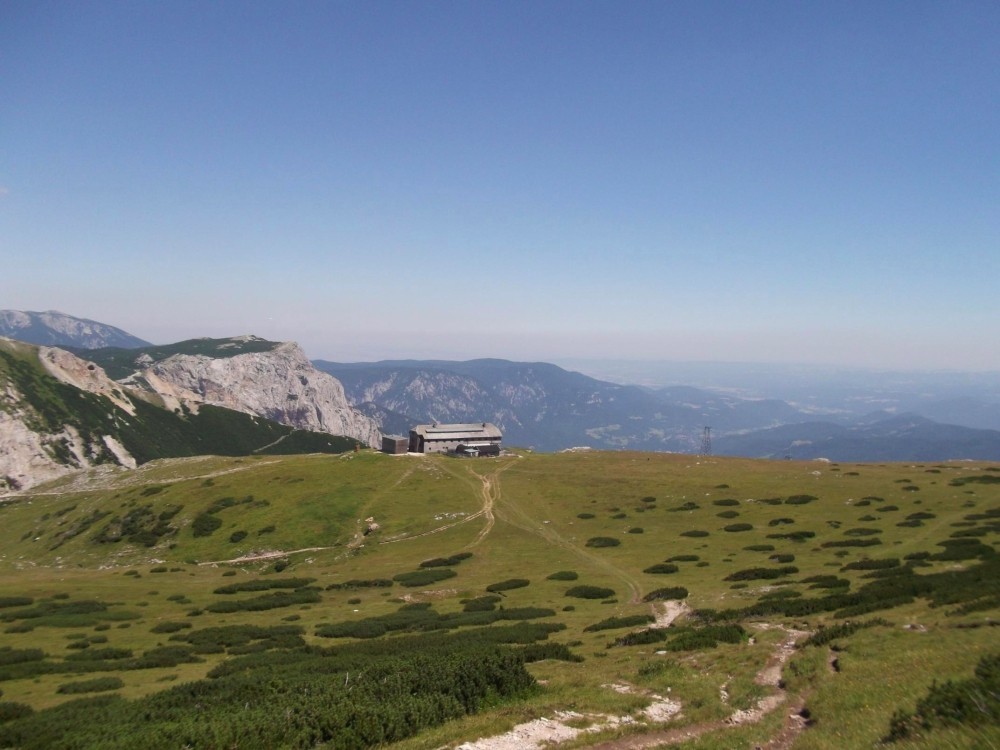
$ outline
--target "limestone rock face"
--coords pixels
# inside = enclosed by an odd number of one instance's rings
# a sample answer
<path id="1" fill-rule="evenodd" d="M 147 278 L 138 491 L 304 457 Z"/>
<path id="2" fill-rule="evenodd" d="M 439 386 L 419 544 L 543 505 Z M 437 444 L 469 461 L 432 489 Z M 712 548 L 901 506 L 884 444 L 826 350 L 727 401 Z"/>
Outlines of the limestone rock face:
<path id="1" fill-rule="evenodd" d="M 180 402 L 190 405 L 205 403 L 261 416 L 294 427 L 356 438 L 373 447 L 380 447 L 381 436 L 378 424 L 349 405 L 340 381 L 316 369 L 296 342 L 285 342 L 270 351 L 239 354 L 224 358 L 178 354 L 155 363 L 140 373 L 140 377 L 169 404 Z"/>
<path id="2" fill-rule="evenodd" d="M 8 381 L 0 390 L 0 495 L 25 489 L 76 471 L 100 464 L 113 464 L 134 468 L 137 462 L 123 445 L 110 435 L 92 435 L 85 437 L 71 424 L 45 428 L 46 420 L 39 415 L 13 383 Z M 38 360 L 49 374 L 63 382 L 106 398 L 129 415 L 136 409 L 122 386 L 108 378 L 102 369 L 67 352 L 56 348 L 38 347 Z M 24 349 L 27 345 L 5 340 L 7 346 Z"/>
<path id="3" fill-rule="evenodd" d="M 75 387 L 107 398 L 131 415 L 135 415 L 135 408 L 122 386 L 108 377 L 103 369 L 93 363 L 84 360 L 62 349 L 42 346 L 38 351 L 39 360 L 48 373 L 57 379 Z"/>

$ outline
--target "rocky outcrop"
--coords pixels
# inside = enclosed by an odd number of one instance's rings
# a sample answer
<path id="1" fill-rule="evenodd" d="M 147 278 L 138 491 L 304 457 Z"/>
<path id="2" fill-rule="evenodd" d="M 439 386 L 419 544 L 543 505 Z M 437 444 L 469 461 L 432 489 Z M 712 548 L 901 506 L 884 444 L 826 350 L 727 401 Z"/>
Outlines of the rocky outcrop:
<path id="1" fill-rule="evenodd" d="M 81 389 L 107 398 L 128 413 L 134 416 L 135 408 L 122 385 L 110 379 L 102 368 L 59 348 L 39 347 L 38 354 L 39 360 L 48 373 L 60 381 Z"/>
<path id="2" fill-rule="evenodd" d="M 169 408 L 174 404 L 196 405 L 206 403 L 261 416 L 294 427 L 356 438 L 373 447 L 380 447 L 381 434 L 377 423 L 349 405 L 343 387 L 337 379 L 316 369 L 295 342 L 281 343 L 270 351 L 247 353 L 225 358 L 178 354 L 154 363 L 133 379 L 137 382 L 145 381 L 149 388 L 159 394 Z"/>

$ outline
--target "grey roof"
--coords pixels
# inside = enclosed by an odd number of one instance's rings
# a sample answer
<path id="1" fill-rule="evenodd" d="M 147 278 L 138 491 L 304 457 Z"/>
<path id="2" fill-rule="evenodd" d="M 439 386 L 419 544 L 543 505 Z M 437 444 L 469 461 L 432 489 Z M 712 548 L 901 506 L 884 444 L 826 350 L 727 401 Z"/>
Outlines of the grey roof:
<path id="1" fill-rule="evenodd" d="M 417 425 L 411 430 L 426 439 L 439 440 L 466 440 L 501 439 L 503 434 L 493 423 L 474 423 L 472 424 L 445 424 Z"/>

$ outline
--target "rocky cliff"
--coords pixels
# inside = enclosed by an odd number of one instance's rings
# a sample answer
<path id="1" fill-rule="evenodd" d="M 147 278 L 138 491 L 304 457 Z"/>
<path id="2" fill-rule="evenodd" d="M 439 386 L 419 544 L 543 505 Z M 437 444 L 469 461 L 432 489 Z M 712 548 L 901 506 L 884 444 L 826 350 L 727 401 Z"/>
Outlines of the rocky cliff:
<path id="1" fill-rule="evenodd" d="M 296 342 L 275 344 L 272 350 L 245 353 L 223 358 L 185 354 L 176 354 L 148 365 L 130 380 L 159 394 L 169 408 L 184 404 L 196 407 L 201 402 L 260 416 L 297 428 L 353 437 L 373 447 L 380 446 L 381 434 L 377 423 L 349 405 L 340 381 L 316 369 Z"/>
<path id="2" fill-rule="evenodd" d="M 133 468 L 153 459 L 201 455 L 249 455 L 311 453 L 342 453 L 359 445 L 352 433 L 372 444 L 379 439 L 373 422 L 344 406 L 343 392 L 337 380 L 311 370 L 297 346 L 275 345 L 279 351 L 221 367 L 208 357 L 193 358 L 207 361 L 164 363 L 159 376 L 151 371 L 134 379 L 146 387 L 144 391 L 109 378 L 100 366 L 56 348 L 41 347 L 0 337 L 0 495 L 22 490 L 66 474 L 96 466 Z M 263 417 L 266 413 L 282 419 L 284 423 Z M 149 383 L 158 383 L 162 393 L 153 390 Z M 182 385 L 172 378 L 186 379 Z"/>
<path id="3" fill-rule="evenodd" d="M 0 492 L 24 489 L 77 470 L 108 463 L 134 468 L 137 463 L 127 449 L 111 434 L 88 430 L 65 415 L 58 398 L 54 398 L 51 383 L 41 376 L 43 372 L 55 380 L 107 400 L 107 409 L 133 416 L 134 406 L 122 386 L 107 378 L 102 369 L 59 349 L 32 346 L 7 339 L 0 339 L 0 354 L 4 355 L 0 374 L 7 374 L 0 386 Z M 34 369 L 41 364 L 42 373 Z"/>

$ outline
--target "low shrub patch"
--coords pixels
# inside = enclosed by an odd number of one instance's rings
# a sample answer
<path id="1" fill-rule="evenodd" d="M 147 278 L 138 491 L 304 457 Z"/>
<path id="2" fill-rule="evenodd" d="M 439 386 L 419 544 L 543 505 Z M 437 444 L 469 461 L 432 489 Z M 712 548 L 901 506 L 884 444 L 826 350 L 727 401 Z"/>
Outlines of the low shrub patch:
<path id="1" fill-rule="evenodd" d="M 685 599 L 688 595 L 688 589 L 678 586 L 676 587 L 668 587 L 657 589 L 646 594 L 643 598 L 643 602 L 649 602 L 667 600 L 678 600 Z"/>
<path id="2" fill-rule="evenodd" d="M 680 535 L 681 536 L 692 538 L 701 538 L 709 536 L 709 532 L 701 530 L 688 530 L 690 531 L 681 532 Z"/>
<path id="3" fill-rule="evenodd" d="M 368 588 L 388 588 L 393 586 L 393 581 L 389 579 L 351 579 L 345 582 L 329 584 L 326 590 L 336 590 Z"/>
<path id="4" fill-rule="evenodd" d="M 816 536 L 815 532 L 806 530 L 800 530 L 784 533 L 776 533 L 766 535 L 766 538 L 771 539 L 788 540 L 800 542 L 813 538 Z"/>
<path id="5" fill-rule="evenodd" d="M 565 596 L 587 599 L 606 599 L 614 596 L 616 592 L 612 589 L 587 585 L 580 585 L 570 588 L 565 592 Z"/>
<path id="6" fill-rule="evenodd" d="M 668 563 L 675 562 L 696 562 L 701 558 L 697 555 L 691 554 L 674 555 L 664 561 Z"/>
<path id="7" fill-rule="evenodd" d="M 574 571 L 557 571 L 547 577 L 547 580 L 568 581 L 578 580 L 578 573 Z"/>
<path id="8" fill-rule="evenodd" d="M 605 548 L 619 546 L 622 542 L 618 539 L 610 537 L 599 536 L 597 537 L 593 537 L 587 540 L 585 544 L 586 547 L 599 548 Z"/>
<path id="9" fill-rule="evenodd" d="M 599 622 L 588 626 L 584 628 L 584 632 L 592 632 L 629 627 L 634 627 L 644 625 L 653 622 L 654 618 L 650 615 L 633 615 L 629 616 L 615 617 L 608 618 Z"/>
<path id="10" fill-rule="evenodd" d="M 773 579 L 800 572 L 798 568 L 794 566 L 784 566 L 776 568 L 768 568 L 760 567 L 744 569 L 733 573 L 723 579 L 726 581 L 741 581 L 767 579 Z"/>
<path id="11" fill-rule="evenodd" d="M 753 529 L 752 525 L 748 523 L 738 523 L 736 524 L 731 524 L 724 527 L 724 531 L 736 533 L 737 532 L 743 532 L 748 531 Z"/>
<path id="12" fill-rule="evenodd" d="M 124 682 L 120 678 L 111 676 L 82 681 L 62 684 L 57 689 L 57 693 L 64 694 L 75 694 L 101 692 L 119 689 L 124 686 Z"/>
<path id="13" fill-rule="evenodd" d="M 971 679 L 932 684 L 925 697 L 919 700 L 913 713 L 898 710 L 891 719 L 888 733 L 883 742 L 893 742 L 917 735 L 924 735 L 933 729 L 951 726 L 1000 726 L 1000 702 L 996 699 L 1000 691 L 1000 654 L 983 656 L 977 665 Z"/>
<path id="14" fill-rule="evenodd" d="M 462 552 L 445 558 L 434 558 L 421 562 L 419 568 L 445 567 L 450 567 L 458 564 L 463 561 L 472 557 L 472 553 L 466 552 Z"/>
<path id="15" fill-rule="evenodd" d="M 871 538 L 866 539 L 860 539 L 838 540 L 825 542 L 821 544 L 821 548 L 839 548 L 862 547 L 877 546 L 882 544 L 881 539 Z"/>
<path id="16" fill-rule="evenodd" d="M 882 570 L 899 567 L 901 561 L 897 558 L 889 558 L 887 559 L 872 559 L 853 561 L 842 567 L 841 570 L 856 570 L 861 571 Z"/>
<path id="17" fill-rule="evenodd" d="M 527 587 L 531 582 L 527 579 L 513 578 L 515 579 L 509 579 L 495 583 L 486 586 L 486 590 L 493 593 Z"/>
<path id="18" fill-rule="evenodd" d="M 644 573 L 651 574 L 670 574 L 678 572 L 679 569 L 677 565 L 670 563 L 661 563 L 649 567 L 643 570 Z"/>
<path id="19" fill-rule="evenodd" d="M 433 568 L 398 574 L 392 579 L 405 587 L 417 587 L 430 585 L 457 576 L 456 572 L 448 568 Z"/>
<path id="20" fill-rule="evenodd" d="M 818 499 L 816 496 L 805 494 L 789 496 L 784 502 L 788 505 L 802 505 L 810 503 Z"/>

